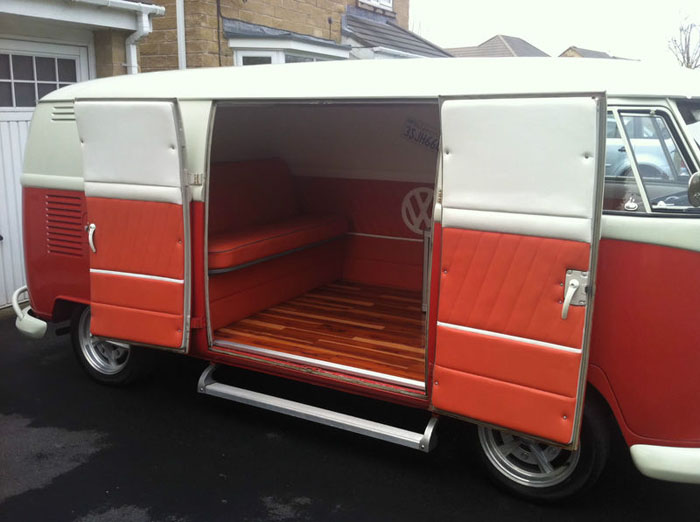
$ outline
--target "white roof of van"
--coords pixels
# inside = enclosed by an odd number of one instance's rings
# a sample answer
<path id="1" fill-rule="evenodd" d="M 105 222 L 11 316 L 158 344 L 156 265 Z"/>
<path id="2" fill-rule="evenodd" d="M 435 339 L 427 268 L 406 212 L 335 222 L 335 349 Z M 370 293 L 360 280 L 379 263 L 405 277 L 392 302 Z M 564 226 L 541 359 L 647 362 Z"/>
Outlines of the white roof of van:
<path id="1" fill-rule="evenodd" d="M 700 70 L 692 71 L 674 67 L 657 67 L 634 61 L 563 58 L 430 58 L 426 59 L 358 60 L 200 69 L 158 72 L 107 78 L 75 84 L 49 94 L 42 101 L 53 102 L 85 98 L 132 99 L 136 98 L 219 99 L 283 99 L 434 98 L 438 96 L 532 94 L 579 92 L 607 92 L 610 96 L 657 97 L 700 97 Z"/>

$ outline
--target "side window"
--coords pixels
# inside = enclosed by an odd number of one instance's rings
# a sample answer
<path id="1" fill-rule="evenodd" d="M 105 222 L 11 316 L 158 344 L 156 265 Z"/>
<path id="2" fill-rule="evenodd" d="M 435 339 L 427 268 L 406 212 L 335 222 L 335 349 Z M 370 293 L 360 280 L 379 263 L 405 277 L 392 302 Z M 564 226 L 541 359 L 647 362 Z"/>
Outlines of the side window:
<path id="1" fill-rule="evenodd" d="M 667 116 L 653 111 L 618 111 L 619 120 L 624 127 L 624 136 L 613 113 L 609 114 L 606 135 L 606 160 L 604 209 L 632 212 L 675 212 L 688 210 L 690 206 L 687 196 L 687 191 L 690 174 L 685 152 L 681 147 Z M 634 169 L 635 164 L 639 175 L 638 180 Z M 611 120 L 617 130 L 613 132 Z M 631 151 L 626 150 L 629 143 Z"/>

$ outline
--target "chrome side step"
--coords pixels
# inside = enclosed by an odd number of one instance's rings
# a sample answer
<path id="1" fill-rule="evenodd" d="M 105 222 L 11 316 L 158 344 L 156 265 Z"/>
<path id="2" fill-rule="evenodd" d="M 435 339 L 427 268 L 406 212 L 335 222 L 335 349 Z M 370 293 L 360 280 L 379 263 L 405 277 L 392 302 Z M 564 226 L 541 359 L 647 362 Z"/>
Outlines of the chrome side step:
<path id="1" fill-rule="evenodd" d="M 434 430 L 438 421 L 438 416 L 433 416 L 428 423 L 423 433 L 419 433 L 313 406 L 260 393 L 220 383 L 214 380 L 213 375 L 217 365 L 211 363 L 201 375 L 198 384 L 198 392 L 277 412 L 375 438 L 429 453 L 435 446 L 438 441 Z"/>

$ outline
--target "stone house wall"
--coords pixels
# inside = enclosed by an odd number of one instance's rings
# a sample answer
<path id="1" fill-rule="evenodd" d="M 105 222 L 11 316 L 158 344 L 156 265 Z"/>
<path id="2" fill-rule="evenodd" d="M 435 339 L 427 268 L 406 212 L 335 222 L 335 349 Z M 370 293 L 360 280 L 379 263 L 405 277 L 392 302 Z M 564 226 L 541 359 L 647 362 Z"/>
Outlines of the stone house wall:
<path id="1" fill-rule="evenodd" d="M 358 5 L 358 0 L 220 0 L 221 14 L 224 17 L 331 40 L 341 43 L 341 18 L 348 5 Z M 217 15 L 217 0 L 185 0 L 185 26 L 187 57 L 187 67 L 208 67 L 233 64 L 232 51 L 223 35 L 220 20 Z M 169 70 L 178 68 L 175 0 L 159 0 L 158 3 L 166 8 L 165 16 L 152 19 L 154 31 L 139 43 L 141 71 Z M 409 0 L 393 0 L 397 24 L 408 29 Z"/>

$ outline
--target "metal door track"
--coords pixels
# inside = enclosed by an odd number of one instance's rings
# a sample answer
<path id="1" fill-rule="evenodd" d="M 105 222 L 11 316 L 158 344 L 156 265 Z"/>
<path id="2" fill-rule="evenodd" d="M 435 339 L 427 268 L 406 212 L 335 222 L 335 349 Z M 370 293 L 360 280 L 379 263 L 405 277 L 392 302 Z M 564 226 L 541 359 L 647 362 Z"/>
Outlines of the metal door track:
<path id="1" fill-rule="evenodd" d="M 439 418 L 435 415 L 430 419 L 423 433 L 414 432 L 388 425 L 289 400 L 220 383 L 214 380 L 213 375 L 217 365 L 211 363 L 200 377 L 198 384 L 198 392 L 277 412 L 390 442 L 425 452 L 431 451 L 436 445 L 435 428 Z"/>

